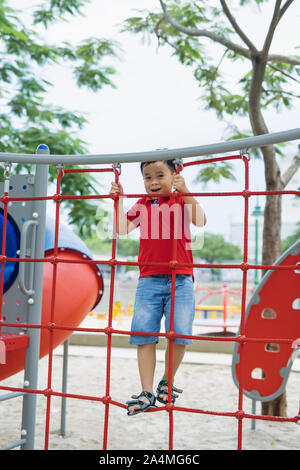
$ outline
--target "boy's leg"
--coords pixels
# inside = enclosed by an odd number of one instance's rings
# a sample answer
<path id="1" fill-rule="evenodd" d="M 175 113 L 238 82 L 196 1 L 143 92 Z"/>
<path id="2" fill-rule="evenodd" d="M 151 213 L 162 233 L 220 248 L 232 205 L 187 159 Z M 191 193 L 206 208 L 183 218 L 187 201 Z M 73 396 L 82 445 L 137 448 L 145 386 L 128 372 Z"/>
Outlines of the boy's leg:
<path id="1" fill-rule="evenodd" d="M 176 278 L 175 303 L 174 308 L 174 329 L 175 333 L 185 335 L 192 335 L 192 328 L 195 312 L 195 306 L 194 289 L 192 276 L 177 275 Z M 189 339 L 176 339 L 175 337 L 173 344 L 172 384 L 174 382 L 174 378 L 184 356 L 187 345 L 193 342 Z M 165 327 L 166 331 L 169 331 L 170 327 L 171 301 L 171 281 L 170 283 L 170 292 L 168 300 L 165 306 L 165 314 L 166 318 Z M 169 358 L 169 342 L 168 345 L 165 358 L 165 368 L 162 380 L 168 380 Z M 167 401 L 167 395 L 159 395 L 163 400 Z M 161 388 L 167 390 L 168 386 Z"/>
<path id="2" fill-rule="evenodd" d="M 156 343 L 147 343 L 149 344 L 138 345 L 137 353 L 138 359 L 138 365 L 140 378 L 143 391 L 153 393 L 153 385 L 154 375 L 156 363 Z M 140 409 L 140 405 L 134 405 L 130 407 L 129 406 L 128 411 L 132 414 L 136 409 Z M 140 400 L 145 401 L 145 403 L 149 404 L 149 400 L 145 397 L 141 397 Z"/>
<path id="3" fill-rule="evenodd" d="M 152 332 L 155 336 L 155 333 L 159 333 L 161 320 L 163 313 L 163 302 L 162 297 L 167 281 L 165 277 L 146 276 L 139 279 L 136 295 L 131 330 L 133 332 L 147 333 Z M 153 394 L 153 381 L 156 362 L 156 348 L 157 336 L 151 337 L 145 337 L 138 335 L 131 335 L 130 344 L 136 344 L 138 348 L 137 352 L 138 358 L 138 365 L 141 382 L 142 390 Z M 133 413 L 135 409 L 140 409 L 140 405 L 133 405 L 128 408 L 129 413 Z M 149 404 L 148 398 L 139 398 Z"/>
<path id="4" fill-rule="evenodd" d="M 139 345 L 137 353 L 138 357 L 138 362 L 139 372 L 142 388 L 142 390 L 145 390 L 153 394 L 153 382 L 156 363 L 156 343 L 147 343 L 149 344 Z"/>
<path id="5" fill-rule="evenodd" d="M 174 378 L 177 371 L 183 359 L 185 353 L 186 347 L 185 345 L 176 343 L 173 343 L 173 351 L 172 372 L 172 382 L 174 382 Z M 168 343 L 165 354 L 165 367 L 164 374 L 162 378 L 162 380 L 168 380 L 169 368 L 169 343 Z"/>
<path id="6" fill-rule="evenodd" d="M 173 343 L 173 350 L 172 373 L 172 383 L 174 383 L 174 378 L 177 371 L 181 363 L 185 353 L 186 347 L 185 345 L 176 343 Z M 162 380 L 168 380 L 169 372 L 169 342 L 165 353 L 165 368 Z M 163 394 L 159 397 L 166 401 L 168 400 L 168 399 L 167 395 Z M 161 387 L 163 390 L 168 390 L 168 386 L 163 387 L 165 386 Z"/>

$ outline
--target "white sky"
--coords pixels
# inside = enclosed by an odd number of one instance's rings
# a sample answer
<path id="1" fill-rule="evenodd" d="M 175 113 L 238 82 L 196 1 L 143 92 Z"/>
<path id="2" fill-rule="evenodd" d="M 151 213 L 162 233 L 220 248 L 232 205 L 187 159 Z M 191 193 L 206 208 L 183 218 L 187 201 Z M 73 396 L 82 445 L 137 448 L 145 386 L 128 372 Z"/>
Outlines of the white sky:
<path id="1" fill-rule="evenodd" d="M 48 95 L 48 100 L 54 104 L 59 104 L 67 108 L 86 113 L 89 123 L 80 136 L 88 142 L 89 153 L 120 153 L 152 150 L 159 147 L 180 148 L 218 142 L 227 138 L 226 123 L 217 120 L 213 111 L 204 111 L 203 105 L 199 100 L 200 90 L 192 75 L 192 69 L 185 68 L 170 56 L 170 49 L 158 49 L 155 39 L 147 45 L 142 44 L 140 37 L 124 33 L 120 34 L 118 25 L 127 18 L 135 15 L 134 9 L 159 9 L 159 0 L 91 0 L 91 4 L 84 9 L 85 17 L 70 18 L 70 23 L 60 23 L 50 27 L 46 35 L 48 41 L 58 42 L 65 40 L 77 44 L 81 39 L 92 36 L 113 39 L 119 42 L 124 52 L 121 61 L 106 60 L 109 64 L 113 63 L 118 73 L 112 79 L 117 86 L 117 90 L 106 87 L 95 94 L 86 90 L 77 88 L 71 78 L 70 66 L 66 65 L 54 69 L 46 68 L 44 72 L 46 77 L 56 85 Z M 230 217 L 244 209 L 242 198 L 205 198 L 202 202 L 207 213 L 208 222 L 205 231 L 224 234 L 228 240 Z M 276 32 L 272 52 L 289 53 L 291 44 L 295 47 L 298 43 L 299 29 L 299 1 L 295 1 Z M 263 16 L 256 6 L 239 8 L 237 16 L 254 43 L 259 46 L 265 33 Z M 271 133 L 299 127 L 299 101 L 294 109 L 278 114 L 272 109 L 264 114 Z M 144 192 L 143 184 L 137 164 L 122 165 L 121 179 L 125 192 L 132 193 Z M 242 164 L 235 165 L 237 182 L 225 181 L 218 185 L 209 183 L 206 191 L 239 191 L 243 186 Z M 250 163 L 251 179 L 251 189 L 264 190 L 263 164 L 253 159 Z M 10 0 L 10 4 L 22 10 L 20 14 L 23 21 L 27 21 L 33 5 L 41 3 L 37 0 Z M 191 191 L 203 191 L 203 186 L 193 184 L 196 167 L 183 171 Z M 235 117 L 234 124 L 242 123 L 241 130 L 249 128 L 247 120 Z M 236 68 L 225 71 L 232 81 L 237 81 Z M 290 156 L 296 152 L 298 142 L 293 142 L 289 149 Z M 214 48 L 211 52 L 221 57 L 222 49 Z M 267 6 L 270 17 L 274 2 L 270 1 Z M 250 210 L 254 207 L 256 201 L 252 198 L 250 202 Z M 109 189 L 109 180 L 105 178 L 107 190 Z M 129 204 L 134 202 L 130 199 Z"/>

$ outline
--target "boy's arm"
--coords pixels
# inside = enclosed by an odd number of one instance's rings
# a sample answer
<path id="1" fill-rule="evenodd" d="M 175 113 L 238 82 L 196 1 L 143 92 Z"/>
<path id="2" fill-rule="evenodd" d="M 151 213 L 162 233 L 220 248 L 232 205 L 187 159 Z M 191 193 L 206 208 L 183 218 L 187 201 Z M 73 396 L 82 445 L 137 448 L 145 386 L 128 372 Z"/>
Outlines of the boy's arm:
<path id="1" fill-rule="evenodd" d="M 190 196 L 183 196 L 184 201 L 188 208 L 193 225 L 200 227 L 204 226 L 206 223 L 206 216 L 204 211 L 194 197 Z M 189 191 L 182 176 L 178 174 L 174 176 L 173 183 L 173 188 L 178 191 L 182 193 L 189 193 Z"/>
<path id="2" fill-rule="evenodd" d="M 123 198 L 119 197 L 117 203 L 117 226 L 116 230 L 119 235 L 125 235 L 129 233 L 135 229 L 137 227 L 130 221 L 129 221 L 124 211 L 123 202 Z M 123 193 L 123 189 L 121 184 L 119 183 L 111 183 L 111 187 L 110 194 L 117 194 L 122 195 Z"/>

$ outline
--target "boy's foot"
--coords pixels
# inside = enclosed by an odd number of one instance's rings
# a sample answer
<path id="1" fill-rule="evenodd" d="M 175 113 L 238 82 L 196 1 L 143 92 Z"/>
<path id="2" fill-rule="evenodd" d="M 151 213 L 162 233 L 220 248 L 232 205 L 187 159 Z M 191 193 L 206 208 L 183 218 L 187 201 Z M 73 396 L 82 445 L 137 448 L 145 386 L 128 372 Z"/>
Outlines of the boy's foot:
<path id="1" fill-rule="evenodd" d="M 157 389 L 157 397 L 156 397 L 159 402 L 165 404 L 168 400 L 168 380 L 167 380 L 162 379 L 159 383 Z M 179 396 L 172 392 L 182 393 L 184 391 L 183 390 L 176 388 L 172 383 L 172 388 L 171 397 L 172 403 L 175 403 L 176 399 Z"/>
<path id="2" fill-rule="evenodd" d="M 141 391 L 143 392 L 139 395 L 131 395 L 134 400 L 128 401 L 126 402 L 127 406 L 127 414 L 130 416 L 140 413 L 145 411 L 151 407 L 155 406 L 156 397 L 153 393 L 145 391 Z"/>
<path id="3" fill-rule="evenodd" d="M 160 393 L 158 393 L 157 398 L 160 402 L 167 402 L 168 400 L 168 385 L 162 385 L 159 387 L 158 385 L 157 391 L 157 393 L 159 389 L 160 391 Z M 160 383 L 163 382 L 162 380 Z"/>

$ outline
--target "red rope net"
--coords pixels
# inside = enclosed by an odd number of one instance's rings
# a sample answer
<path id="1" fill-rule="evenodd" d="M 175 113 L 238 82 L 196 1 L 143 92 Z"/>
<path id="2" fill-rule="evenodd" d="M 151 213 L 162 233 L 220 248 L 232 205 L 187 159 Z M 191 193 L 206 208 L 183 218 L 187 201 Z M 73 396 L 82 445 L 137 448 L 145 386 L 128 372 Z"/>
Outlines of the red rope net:
<path id="1" fill-rule="evenodd" d="M 64 196 L 60 194 L 61 182 L 63 174 L 83 172 L 114 172 L 115 182 L 119 181 L 120 172 L 117 168 L 95 169 L 75 169 L 61 170 L 58 174 L 55 194 L 51 196 L 35 198 L 23 197 L 9 197 L 7 192 L 0 199 L 4 206 L 3 217 L 3 230 L 2 249 L 0 259 L 2 267 L 6 261 L 25 262 L 50 262 L 53 266 L 53 278 L 51 304 L 51 318 L 49 323 L 38 325 L 26 324 L 18 325 L 1 320 L 0 310 L 0 326 L 48 329 L 50 338 L 49 349 L 47 389 L 37 390 L 4 386 L 0 386 L 2 390 L 31 393 L 45 396 L 47 401 L 46 413 L 44 450 L 49 449 L 49 436 L 51 401 L 52 396 L 94 401 L 103 403 L 105 407 L 103 441 L 103 450 L 107 449 L 108 443 L 109 411 L 111 405 L 126 408 L 124 404 L 116 401 L 110 396 L 112 351 L 112 335 L 137 335 L 166 337 L 169 342 L 169 377 L 168 401 L 165 406 L 158 407 L 146 412 L 153 412 L 166 411 L 169 416 L 169 450 L 173 450 L 173 412 L 184 412 L 236 418 L 238 422 L 237 445 L 238 450 L 242 450 L 243 422 L 245 418 L 251 419 L 297 423 L 300 419 L 300 409 L 297 416 L 290 418 L 249 414 L 243 411 L 243 383 L 239 383 L 238 398 L 238 408 L 235 412 L 213 411 L 181 407 L 172 403 L 171 397 L 173 342 L 176 337 L 192 339 L 196 341 L 210 341 L 237 342 L 241 345 L 240 362 L 241 370 L 243 365 L 243 346 L 248 342 L 265 342 L 288 343 L 292 344 L 293 340 L 247 337 L 245 331 L 245 319 L 247 284 L 247 274 L 249 269 L 276 270 L 294 270 L 300 267 L 292 265 L 279 266 L 269 265 L 252 265 L 248 263 L 248 237 L 249 197 L 256 195 L 266 195 L 287 194 L 300 196 L 300 191 L 249 191 L 249 160 L 247 154 L 239 154 L 184 163 L 177 171 L 185 167 L 202 164 L 230 160 L 241 160 L 244 164 L 244 190 L 237 192 L 221 192 L 189 193 L 190 196 L 201 197 L 217 197 L 240 196 L 244 198 L 244 209 L 243 260 L 241 264 L 192 264 L 194 268 L 242 269 L 242 282 L 240 334 L 234 337 L 179 335 L 174 332 L 174 312 L 176 268 L 187 265 L 176 262 L 176 240 L 174 235 L 173 248 L 173 258 L 168 265 L 172 268 L 171 313 L 170 330 L 164 333 L 156 333 L 134 332 L 114 329 L 112 325 L 115 272 L 117 265 L 137 266 L 143 263 L 116 260 L 116 220 L 118 195 L 72 195 Z M 111 269 L 108 322 L 105 328 L 89 328 L 60 326 L 55 323 L 54 307 L 55 303 L 57 269 L 58 263 L 84 263 L 107 264 Z M 102 333 L 107 334 L 106 378 L 105 395 L 101 397 L 64 393 L 59 392 L 52 389 L 53 351 L 53 332 L 58 329 Z M 59 257 L 58 246 L 58 239 L 60 212 L 60 202 L 67 199 L 103 199 L 110 198 L 114 200 L 114 216 L 112 246 L 112 255 L 110 260 L 67 260 Z M 55 228 L 55 240 L 53 256 L 49 258 L 33 259 L 9 258 L 5 256 L 5 249 L 8 203 L 12 201 L 29 201 L 31 200 L 53 200 L 56 205 Z M 3 297 L 4 269 L 1 269 L 0 286 L 0 304 L 2 307 Z M 144 194 L 124 194 L 123 197 L 134 198 L 144 197 Z M 165 266 L 167 263 L 154 263 L 158 266 Z"/>

